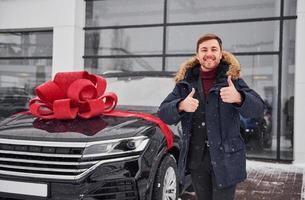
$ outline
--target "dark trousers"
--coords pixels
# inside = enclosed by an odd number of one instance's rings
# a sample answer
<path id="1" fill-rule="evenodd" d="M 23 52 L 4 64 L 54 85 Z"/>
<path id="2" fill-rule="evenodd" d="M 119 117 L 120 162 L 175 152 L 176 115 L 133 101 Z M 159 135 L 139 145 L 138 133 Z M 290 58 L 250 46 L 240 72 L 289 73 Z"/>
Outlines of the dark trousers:
<path id="1" fill-rule="evenodd" d="M 236 185 L 224 188 L 219 189 L 218 187 L 217 189 L 216 183 L 215 176 L 212 168 L 210 156 L 208 151 L 207 149 L 203 156 L 203 161 L 198 168 L 194 169 L 191 169 L 191 175 L 193 187 L 195 191 L 198 200 L 234 200 Z"/>

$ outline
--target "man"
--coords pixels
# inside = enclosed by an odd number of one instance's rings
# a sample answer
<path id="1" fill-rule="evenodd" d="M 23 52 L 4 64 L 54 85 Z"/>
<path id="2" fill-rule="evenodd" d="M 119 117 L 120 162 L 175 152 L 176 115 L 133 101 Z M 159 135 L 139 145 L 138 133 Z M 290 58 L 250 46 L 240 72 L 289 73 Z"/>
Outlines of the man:
<path id="1" fill-rule="evenodd" d="M 263 101 L 257 93 L 250 89 L 244 81 L 239 77 L 240 69 L 238 60 L 231 54 L 222 50 L 222 42 L 220 38 L 213 34 L 206 34 L 197 40 L 196 56 L 192 58 L 182 65 L 175 78 L 176 84 L 174 89 L 161 104 L 158 113 L 160 118 L 168 124 L 174 124 L 181 121 L 183 133 L 182 136 L 183 143 L 179 158 L 178 165 L 179 174 L 183 183 L 185 167 L 190 171 L 193 185 L 198 200 L 234 200 L 236 184 L 242 181 L 246 178 L 246 168 L 245 145 L 240 133 L 239 115 L 246 117 L 259 117 L 263 115 Z"/>

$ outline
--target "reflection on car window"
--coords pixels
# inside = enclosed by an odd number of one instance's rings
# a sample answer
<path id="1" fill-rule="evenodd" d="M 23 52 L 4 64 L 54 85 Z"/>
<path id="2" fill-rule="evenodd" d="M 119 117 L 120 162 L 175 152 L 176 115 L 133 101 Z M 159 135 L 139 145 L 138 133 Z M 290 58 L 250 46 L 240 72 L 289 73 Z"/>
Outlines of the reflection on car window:
<path id="1" fill-rule="evenodd" d="M 28 110 L 28 105 L 30 98 L 31 100 L 31 95 L 26 92 L 24 88 L 12 87 L 0 87 L 0 120 L 1 120 L 13 114 L 27 110 Z"/>

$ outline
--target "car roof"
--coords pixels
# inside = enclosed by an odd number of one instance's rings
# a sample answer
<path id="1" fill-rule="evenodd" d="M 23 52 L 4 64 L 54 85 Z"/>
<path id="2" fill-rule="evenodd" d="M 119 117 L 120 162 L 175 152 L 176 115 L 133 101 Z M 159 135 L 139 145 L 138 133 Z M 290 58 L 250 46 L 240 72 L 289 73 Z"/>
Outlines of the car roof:
<path id="1" fill-rule="evenodd" d="M 25 88 L 18 87 L 14 87 L 15 86 L 11 87 L 0 87 L 0 93 L 3 94 L 27 94 L 27 91 L 26 93 Z"/>
<path id="2" fill-rule="evenodd" d="M 164 71 L 111 71 L 107 72 L 107 71 L 99 75 L 106 78 L 109 77 L 132 77 L 138 76 L 151 77 L 171 77 L 173 78 L 176 72 Z"/>

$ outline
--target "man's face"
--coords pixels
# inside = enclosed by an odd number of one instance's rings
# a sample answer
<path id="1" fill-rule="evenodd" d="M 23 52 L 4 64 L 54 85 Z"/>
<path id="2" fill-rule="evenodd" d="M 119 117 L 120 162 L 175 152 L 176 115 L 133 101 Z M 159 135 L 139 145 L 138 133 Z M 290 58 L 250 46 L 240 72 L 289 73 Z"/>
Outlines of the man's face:
<path id="1" fill-rule="evenodd" d="M 222 57 L 222 52 L 219 44 L 217 40 L 216 39 L 213 39 L 209 40 L 202 42 L 199 46 L 197 54 L 197 59 L 198 59 L 200 64 L 203 71 L 210 71 L 217 67 Z"/>

